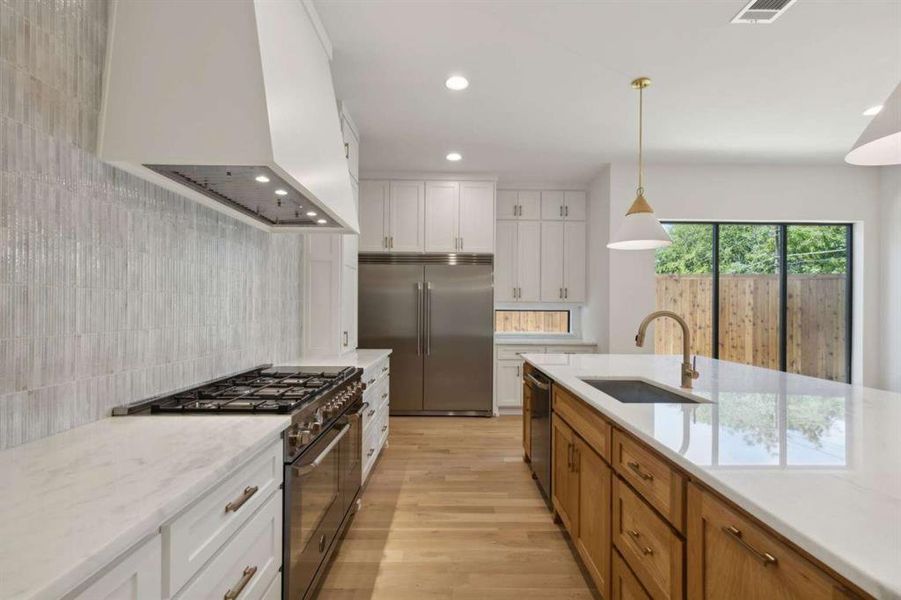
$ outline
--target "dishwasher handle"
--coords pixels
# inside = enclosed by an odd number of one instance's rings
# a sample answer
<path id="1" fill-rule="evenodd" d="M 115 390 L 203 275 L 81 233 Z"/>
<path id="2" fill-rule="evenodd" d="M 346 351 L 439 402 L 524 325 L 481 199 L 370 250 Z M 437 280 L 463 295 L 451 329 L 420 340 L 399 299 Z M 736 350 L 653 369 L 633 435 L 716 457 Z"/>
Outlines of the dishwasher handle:
<path id="1" fill-rule="evenodd" d="M 530 380 L 532 385 L 533 385 L 539 389 L 545 391 L 549 390 L 549 384 L 541 381 L 536 378 L 530 373 L 525 376 Z"/>

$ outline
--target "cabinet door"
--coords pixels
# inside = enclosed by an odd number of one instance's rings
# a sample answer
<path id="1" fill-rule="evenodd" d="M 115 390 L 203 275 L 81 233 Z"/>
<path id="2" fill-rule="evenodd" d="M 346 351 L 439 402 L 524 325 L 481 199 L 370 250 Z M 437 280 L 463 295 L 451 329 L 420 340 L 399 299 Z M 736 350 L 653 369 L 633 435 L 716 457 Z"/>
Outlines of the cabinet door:
<path id="1" fill-rule="evenodd" d="M 518 297 L 520 301 L 537 302 L 541 299 L 541 270 L 542 266 L 541 241 L 541 223 L 537 221 L 520 221 L 518 225 L 516 256 L 516 279 L 518 283 L 519 291 Z"/>
<path id="2" fill-rule="evenodd" d="M 611 596 L 612 600 L 651 600 L 651 596 L 647 594 L 636 577 L 616 551 L 612 551 L 612 573 Z"/>
<path id="3" fill-rule="evenodd" d="M 575 537 L 578 531 L 579 524 L 578 519 L 579 485 L 578 474 L 573 467 L 574 445 L 575 437 L 571 429 L 564 421 L 554 414 L 553 419 L 552 443 L 553 447 L 552 472 L 552 497 L 553 505 L 565 527 Z"/>
<path id="4" fill-rule="evenodd" d="M 494 253 L 494 182 L 461 182 L 459 190 L 459 225 L 460 251 L 472 253 Z"/>
<path id="5" fill-rule="evenodd" d="M 521 392 L 522 390 L 522 377 L 521 373 L 522 365 L 522 361 L 497 361 L 498 383 L 497 387 L 498 393 L 497 404 L 499 408 L 519 408 L 522 404 Z"/>
<path id="6" fill-rule="evenodd" d="M 541 285 L 540 300 L 546 302 L 563 302 L 564 240 L 564 224 L 560 222 L 546 222 L 541 223 L 541 267 L 540 274 Z"/>
<path id="7" fill-rule="evenodd" d="M 162 557 L 161 536 L 157 535 L 129 554 L 98 579 L 81 592 L 74 596 L 75 600 L 159 600 L 162 596 Z"/>
<path id="8" fill-rule="evenodd" d="M 347 120 L 342 115 L 341 123 L 342 135 L 344 143 L 345 152 L 345 156 L 348 162 L 348 169 L 350 173 L 356 181 L 359 177 L 358 173 L 359 169 L 359 141 L 353 129 Z"/>
<path id="9" fill-rule="evenodd" d="M 456 182 L 438 181 L 430 181 L 425 183 L 425 247 L 427 252 L 458 252 L 460 189 L 460 184 Z"/>
<path id="10" fill-rule="evenodd" d="M 541 220 L 564 220 L 564 192 L 560 191 L 541 191 Z"/>
<path id="11" fill-rule="evenodd" d="M 424 186 L 423 182 L 407 181 L 391 181 L 390 186 L 390 203 L 387 235 L 391 238 L 390 250 L 397 252 L 422 252 L 424 248 Z"/>
<path id="12" fill-rule="evenodd" d="M 517 280 L 516 276 L 517 270 L 517 229 L 518 223 L 514 221 L 497 221 L 497 245 L 495 255 L 494 288 L 496 302 L 513 302 L 517 300 Z"/>
<path id="13" fill-rule="evenodd" d="M 575 538 L 575 544 L 584 563 L 596 586 L 604 598 L 609 598 L 611 547 L 611 469 L 594 450 L 580 438 L 576 436 L 575 465 L 579 475 L 578 534 Z"/>
<path id="14" fill-rule="evenodd" d="M 539 220 L 541 216 L 541 192 L 537 191 L 520 191 L 518 194 L 519 214 L 519 218 L 525 220 Z"/>
<path id="15" fill-rule="evenodd" d="M 564 194 L 564 218 L 567 220 L 578 220 L 583 221 L 587 219 L 587 194 L 583 191 L 566 191 Z"/>
<path id="16" fill-rule="evenodd" d="M 510 190 L 497 190 L 497 196 L 496 217 L 500 220 L 504 219 L 509 220 L 518 219 L 518 192 Z"/>
<path id="17" fill-rule="evenodd" d="M 357 268 L 342 264 L 341 293 L 341 336 L 340 345 L 342 353 L 355 350 L 357 345 Z"/>
<path id="18" fill-rule="evenodd" d="M 563 274 L 564 300 L 570 302 L 584 302 L 586 298 L 586 272 L 587 268 L 586 253 L 586 222 L 566 222 L 563 227 L 564 248 L 563 257 Z"/>
<path id="19" fill-rule="evenodd" d="M 829 576 L 740 513 L 712 494 L 691 483 L 688 487 L 688 532 L 687 597 L 699 600 L 738 598 L 753 600 L 778 600 L 841 597 L 840 587 Z"/>
<path id="20" fill-rule="evenodd" d="M 387 250 L 389 203 L 389 181 L 363 181 L 360 185 L 360 231 L 359 250 L 365 252 L 382 252 Z"/>

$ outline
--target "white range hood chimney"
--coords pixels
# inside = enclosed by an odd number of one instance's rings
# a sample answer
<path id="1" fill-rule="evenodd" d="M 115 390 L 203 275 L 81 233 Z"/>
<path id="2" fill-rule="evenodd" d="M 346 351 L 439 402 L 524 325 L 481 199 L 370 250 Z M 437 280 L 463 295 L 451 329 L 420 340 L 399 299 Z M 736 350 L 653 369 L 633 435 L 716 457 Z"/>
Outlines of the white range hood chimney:
<path id="1" fill-rule="evenodd" d="M 357 210 L 346 161 L 338 111 L 326 50 L 317 32 L 318 19 L 309 3 L 298 0 L 113 0 L 112 5 L 97 154 L 107 162 L 227 214 L 270 231 L 359 231 Z"/>

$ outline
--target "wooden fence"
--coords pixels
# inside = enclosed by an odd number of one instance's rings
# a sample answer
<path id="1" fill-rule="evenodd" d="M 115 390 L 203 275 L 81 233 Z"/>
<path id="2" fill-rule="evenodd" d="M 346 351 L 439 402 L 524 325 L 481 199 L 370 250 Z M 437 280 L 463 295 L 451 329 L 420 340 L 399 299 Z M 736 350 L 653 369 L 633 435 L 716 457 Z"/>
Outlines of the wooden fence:
<path id="1" fill-rule="evenodd" d="M 790 275 L 788 279 L 787 326 L 787 368 L 791 372 L 841 381 L 846 380 L 846 279 L 844 275 Z M 721 359 L 775 369 L 779 368 L 779 337 L 780 333 L 779 280 L 778 275 L 720 275 L 720 290 L 719 355 Z M 708 275 L 657 275 L 656 307 L 673 311 L 685 317 L 691 331 L 693 353 L 712 356 L 712 277 Z M 679 354 L 682 350 L 681 330 L 673 320 L 663 319 L 655 324 L 655 352 L 665 354 Z"/>

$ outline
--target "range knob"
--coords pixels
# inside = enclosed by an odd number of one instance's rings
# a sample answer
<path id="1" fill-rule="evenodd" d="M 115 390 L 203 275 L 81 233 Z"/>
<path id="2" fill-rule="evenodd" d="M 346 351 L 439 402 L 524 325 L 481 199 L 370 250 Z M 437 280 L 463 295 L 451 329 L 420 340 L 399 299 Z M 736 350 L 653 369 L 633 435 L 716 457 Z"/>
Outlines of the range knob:
<path id="1" fill-rule="evenodd" d="M 289 442 L 295 446 L 299 446 L 304 445 L 309 443 L 312 437 L 312 432 L 308 429 L 300 429 L 289 434 Z"/>
<path id="2" fill-rule="evenodd" d="M 318 419 L 307 426 L 312 433 L 317 433 L 321 431 L 322 425 L 321 420 Z"/>

